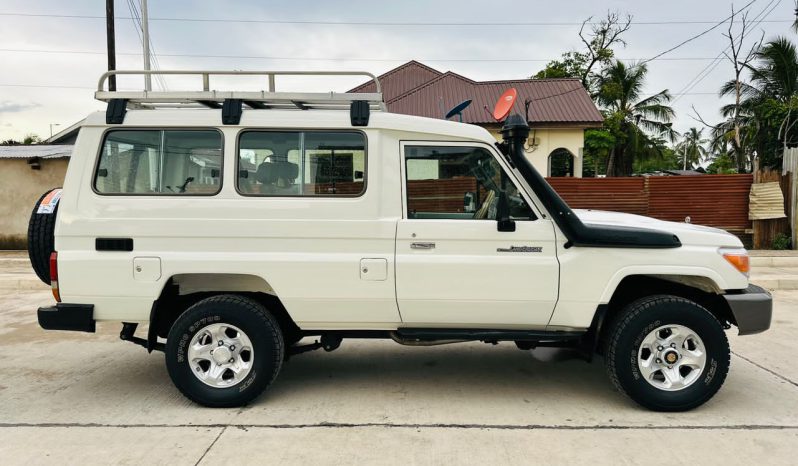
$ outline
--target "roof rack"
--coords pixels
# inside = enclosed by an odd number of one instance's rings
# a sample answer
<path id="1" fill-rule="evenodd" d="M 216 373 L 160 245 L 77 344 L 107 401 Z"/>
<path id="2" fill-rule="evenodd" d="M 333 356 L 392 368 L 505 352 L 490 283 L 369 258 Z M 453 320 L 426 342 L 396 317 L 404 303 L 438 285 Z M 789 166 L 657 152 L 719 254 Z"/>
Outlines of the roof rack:
<path id="1" fill-rule="evenodd" d="M 254 109 L 289 108 L 304 110 L 311 109 L 325 109 L 350 110 L 354 101 L 365 101 L 369 110 L 387 111 L 383 98 L 379 80 L 372 73 L 356 71 L 216 71 L 194 70 L 112 70 L 103 74 L 99 80 L 95 98 L 111 104 L 113 100 L 125 105 L 120 109 L 123 115 L 126 108 L 197 107 L 224 108 L 225 101 L 237 103 L 239 110 L 242 104 Z M 276 92 L 275 87 L 275 76 L 364 76 L 374 81 L 376 93 L 338 93 L 334 92 L 314 93 Z M 202 89 L 189 91 L 111 91 L 105 89 L 105 84 L 110 76 L 137 75 L 143 76 L 160 75 L 173 75 L 200 76 L 202 80 Z M 211 90 L 210 78 L 221 76 L 262 76 L 268 86 L 268 90 L 256 91 L 227 91 Z"/>

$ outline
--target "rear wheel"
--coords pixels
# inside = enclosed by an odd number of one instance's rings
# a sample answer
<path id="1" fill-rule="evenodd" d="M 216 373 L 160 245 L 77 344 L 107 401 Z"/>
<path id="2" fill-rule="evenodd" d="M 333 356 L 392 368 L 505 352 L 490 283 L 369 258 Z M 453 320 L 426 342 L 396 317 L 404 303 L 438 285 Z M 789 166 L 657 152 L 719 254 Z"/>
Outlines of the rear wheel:
<path id="1" fill-rule="evenodd" d="M 179 317 L 170 330 L 166 346 L 166 364 L 171 378 L 179 390 L 190 399 L 202 405 L 212 407 L 229 407 L 242 406 L 260 395 L 276 378 L 284 358 L 285 347 L 279 324 L 269 311 L 256 301 L 237 295 L 220 295 L 205 299 L 193 305 Z"/>
<path id="2" fill-rule="evenodd" d="M 605 361 L 608 374 L 616 387 L 642 406 L 658 411 L 683 411 L 692 409 L 706 402 L 719 390 L 727 375 L 730 361 L 730 348 L 722 325 L 709 311 L 696 303 L 679 297 L 662 295 L 645 298 L 628 305 L 610 326 L 605 351 Z"/>

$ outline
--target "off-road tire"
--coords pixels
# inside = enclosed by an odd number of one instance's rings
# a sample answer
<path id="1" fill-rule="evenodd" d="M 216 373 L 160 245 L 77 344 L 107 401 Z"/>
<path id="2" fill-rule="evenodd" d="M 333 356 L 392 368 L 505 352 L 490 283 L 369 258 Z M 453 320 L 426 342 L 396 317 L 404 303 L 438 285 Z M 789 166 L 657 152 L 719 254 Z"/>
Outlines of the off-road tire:
<path id="1" fill-rule="evenodd" d="M 285 347 L 281 330 L 277 321 L 267 309 L 254 300 L 238 295 L 217 295 L 198 302 L 181 314 L 170 329 L 167 339 L 165 353 L 167 369 L 174 384 L 186 397 L 199 404 L 209 407 L 236 407 L 244 405 L 256 398 L 273 382 L 280 370 L 284 357 Z M 187 359 L 188 346 L 198 331 L 211 323 L 228 323 L 242 330 L 252 342 L 254 357 L 253 367 L 247 376 L 237 384 L 226 388 L 217 388 L 206 385 L 194 375 Z"/>
<path id="2" fill-rule="evenodd" d="M 655 411 L 685 411 L 698 407 L 713 397 L 725 381 L 730 366 L 730 348 L 723 326 L 711 312 L 693 301 L 670 295 L 660 295 L 643 298 L 628 305 L 616 317 L 608 328 L 604 351 L 606 369 L 611 380 L 617 389 L 642 406 Z M 648 383 L 640 374 L 638 363 L 638 351 L 643 340 L 651 331 L 665 324 L 683 325 L 695 332 L 704 343 L 707 357 L 705 366 L 699 378 L 689 386 L 678 391 L 667 391 L 659 389 Z"/>
<path id="3" fill-rule="evenodd" d="M 56 204 L 54 211 L 50 214 L 41 214 L 37 213 L 40 204 L 48 194 L 56 189 L 53 189 L 43 194 L 35 204 L 30 217 L 27 236 L 27 243 L 29 258 L 33 269 L 41 281 L 50 286 L 51 282 L 49 263 L 51 253 L 55 250 L 54 243 L 54 233 L 58 204 Z"/>

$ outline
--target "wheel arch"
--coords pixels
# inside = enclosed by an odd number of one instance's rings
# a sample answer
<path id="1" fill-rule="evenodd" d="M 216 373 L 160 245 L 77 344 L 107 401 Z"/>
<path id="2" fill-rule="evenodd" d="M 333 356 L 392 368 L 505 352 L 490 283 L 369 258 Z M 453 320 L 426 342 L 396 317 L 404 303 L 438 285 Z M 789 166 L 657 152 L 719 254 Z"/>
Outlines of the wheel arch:
<path id="1" fill-rule="evenodd" d="M 284 334 L 299 334 L 300 330 L 270 283 L 261 276 L 246 274 L 209 273 L 173 274 L 166 282 L 159 295 L 153 304 L 150 316 L 150 325 L 148 335 L 148 350 L 152 350 L 157 342 L 158 337 L 165 338 L 171 327 L 180 315 L 194 304 L 209 297 L 221 294 L 234 294 L 248 297 L 260 303 L 274 315 Z"/>
<path id="2" fill-rule="evenodd" d="M 625 306 L 641 298 L 656 295 L 672 295 L 693 301 L 709 310 L 723 325 L 736 324 L 734 316 L 727 302 L 723 297 L 723 289 L 712 278 L 705 275 L 657 274 L 635 274 L 625 276 L 613 290 L 612 294 L 602 307 L 605 313 L 603 322 L 611 321 L 613 317 L 622 311 Z"/>

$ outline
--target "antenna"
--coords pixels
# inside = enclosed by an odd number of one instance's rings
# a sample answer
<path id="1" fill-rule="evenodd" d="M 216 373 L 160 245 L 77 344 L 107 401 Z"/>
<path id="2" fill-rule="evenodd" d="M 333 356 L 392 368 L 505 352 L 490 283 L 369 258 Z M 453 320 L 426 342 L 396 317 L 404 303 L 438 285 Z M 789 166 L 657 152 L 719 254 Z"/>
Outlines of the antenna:
<path id="1" fill-rule="evenodd" d="M 446 113 L 444 118 L 448 120 L 449 119 L 456 115 L 459 117 L 459 122 L 463 122 L 462 112 L 472 103 L 471 98 L 462 102 L 454 107 Z"/>

